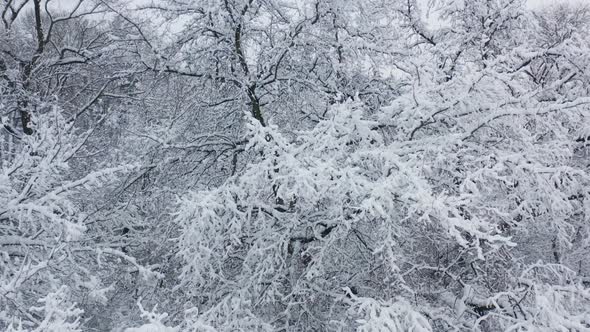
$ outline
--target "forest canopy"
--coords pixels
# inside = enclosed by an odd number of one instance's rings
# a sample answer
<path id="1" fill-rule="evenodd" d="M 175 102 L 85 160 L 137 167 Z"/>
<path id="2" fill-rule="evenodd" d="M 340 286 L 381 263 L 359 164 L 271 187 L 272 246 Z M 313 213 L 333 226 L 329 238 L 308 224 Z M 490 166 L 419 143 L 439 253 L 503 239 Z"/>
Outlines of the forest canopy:
<path id="1" fill-rule="evenodd" d="M 341 331 L 377 332 L 492 331 L 590 331 L 590 16 L 590 6 L 568 3 L 533 9 L 523 0 L 168 0 L 149 1 L 101 0 L 2 0 L 0 10 L 0 330 L 14 332 L 116 331 L 120 332 Z"/>

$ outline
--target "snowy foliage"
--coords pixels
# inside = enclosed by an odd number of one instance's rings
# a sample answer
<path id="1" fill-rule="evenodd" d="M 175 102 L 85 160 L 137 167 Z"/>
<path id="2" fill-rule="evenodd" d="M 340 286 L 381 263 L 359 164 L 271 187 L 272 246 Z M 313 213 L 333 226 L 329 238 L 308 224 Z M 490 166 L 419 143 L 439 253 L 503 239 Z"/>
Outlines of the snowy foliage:
<path id="1" fill-rule="evenodd" d="M 138 305 L 141 312 L 141 317 L 147 320 L 149 322 L 137 328 L 129 328 L 125 329 L 125 332 L 177 332 L 178 329 L 165 326 L 162 322 L 167 316 L 167 314 L 157 314 L 155 306 L 151 312 L 146 311 L 141 304 L 141 302 L 138 302 Z"/>
<path id="2" fill-rule="evenodd" d="M 69 296 L 64 284 L 79 287 L 87 287 L 95 297 L 101 285 L 84 266 L 91 257 L 82 253 L 95 251 L 84 234 L 88 231 L 85 221 L 87 216 L 81 209 L 78 196 L 90 195 L 90 191 L 100 187 L 131 167 L 106 168 L 88 173 L 81 177 L 72 179 L 69 164 L 69 160 L 79 147 L 80 140 L 60 115 L 56 107 L 49 112 L 36 117 L 36 135 L 23 138 L 23 144 L 12 148 L 16 152 L 3 160 L 0 188 L 0 216 L 2 220 L 0 274 L 0 302 L 2 306 L 0 323 L 10 326 L 15 321 L 38 325 L 32 331 L 77 331 L 80 324 L 78 316 L 82 311 L 69 305 L 61 309 Z M 40 307 L 31 306 L 36 302 L 45 303 Z M 89 278 L 90 282 L 81 282 L 85 278 Z"/>
<path id="3" fill-rule="evenodd" d="M 284 1 L 267 0 L 123 1 L 81 1 L 71 8 L 57 8 L 48 0 L 5 0 L 0 9 L 0 330 L 15 331 L 223 332 L 228 331 L 417 331 L 590 331 L 590 162 L 590 9 L 581 5 L 559 5 L 532 11 L 524 0 Z"/>

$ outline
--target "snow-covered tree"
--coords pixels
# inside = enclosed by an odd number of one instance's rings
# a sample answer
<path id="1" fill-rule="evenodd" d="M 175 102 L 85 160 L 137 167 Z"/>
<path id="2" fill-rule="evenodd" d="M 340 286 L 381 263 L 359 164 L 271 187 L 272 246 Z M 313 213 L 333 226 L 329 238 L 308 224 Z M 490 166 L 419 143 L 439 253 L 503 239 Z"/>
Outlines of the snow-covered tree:
<path id="1" fill-rule="evenodd" d="M 222 330 L 232 330 L 228 322 L 242 321 L 256 329 L 389 330 L 548 330 L 588 328 L 588 290 L 583 278 L 588 271 L 579 254 L 588 250 L 586 239 L 588 170 L 574 155 L 587 124 L 586 37 L 572 31 L 557 44 L 543 49 L 546 30 L 518 1 L 477 2 L 446 8 L 452 24 L 434 33 L 418 22 L 419 14 L 412 14 L 413 7 L 400 8 L 403 26 L 408 28 L 408 57 L 395 64 L 400 70 L 398 97 L 376 114 L 360 103 L 348 102 L 333 107 L 311 130 L 287 131 L 275 126 L 261 127 L 252 122 L 246 149 L 253 157 L 243 171 L 214 190 L 198 191 L 182 200 L 177 220 L 182 227 L 178 253 L 184 260 L 180 287 L 201 290 L 191 296 L 205 322 Z M 557 50 L 555 72 L 542 84 L 530 74 L 538 60 Z"/>

